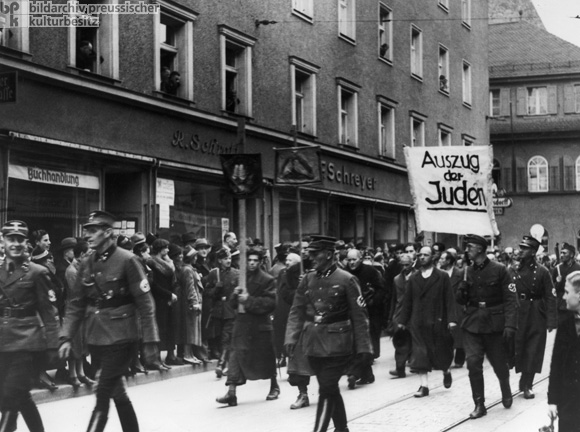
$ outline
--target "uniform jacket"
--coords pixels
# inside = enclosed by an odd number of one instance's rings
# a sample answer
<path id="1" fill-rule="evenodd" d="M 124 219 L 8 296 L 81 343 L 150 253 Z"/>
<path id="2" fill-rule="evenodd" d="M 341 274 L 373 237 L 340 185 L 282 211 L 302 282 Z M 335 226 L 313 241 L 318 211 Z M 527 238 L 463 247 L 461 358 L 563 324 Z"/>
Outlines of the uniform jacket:
<path id="1" fill-rule="evenodd" d="M 274 278 L 263 270 L 258 269 L 251 273 L 248 269 L 246 286 L 249 296 L 244 305 L 245 312 L 238 312 L 234 324 L 231 349 L 236 352 L 236 357 L 247 380 L 269 379 L 275 374 L 276 360 L 273 343 L 273 328 L 271 315 L 276 305 L 276 290 Z M 231 305 L 235 310 L 238 306 L 238 297 L 235 293 L 231 299 Z M 228 381 L 237 381 L 237 377 L 232 377 L 228 373 Z"/>
<path id="2" fill-rule="evenodd" d="M 225 319 L 234 319 L 236 315 L 236 311 L 232 306 L 230 300 L 235 288 L 239 283 L 239 270 L 231 267 L 224 270 L 217 268 L 213 269 L 206 278 L 205 288 L 208 296 L 212 302 L 211 316 L 214 318 Z"/>
<path id="3" fill-rule="evenodd" d="M 369 323 L 367 310 L 363 303 L 358 279 L 349 273 L 332 265 L 324 274 L 314 271 L 308 272 L 298 286 L 288 320 L 285 340 L 285 344 L 296 344 L 303 330 L 302 347 L 306 355 L 317 357 L 345 356 L 355 353 L 373 353 L 369 333 Z M 335 321 L 328 323 L 314 323 L 315 317 L 322 317 L 326 320 Z"/>
<path id="4" fill-rule="evenodd" d="M 113 245 L 100 257 L 93 253 L 82 261 L 75 285 L 71 292 L 72 298 L 68 306 L 63 325 L 61 339 L 69 340 L 75 335 L 83 319 L 85 320 L 87 343 L 91 345 L 109 345 L 139 340 L 137 318 L 137 308 L 141 323 L 143 342 L 159 342 L 157 326 L 155 320 L 155 309 L 148 282 L 137 257 L 128 251 Z M 114 307 L 98 308 L 93 302 L 103 298 L 124 299 L 129 303 Z"/>
<path id="5" fill-rule="evenodd" d="M 574 262 L 570 265 L 566 265 L 563 263 L 558 264 L 552 271 L 552 278 L 556 292 L 558 300 L 557 301 L 557 306 L 558 310 L 563 311 L 567 311 L 566 303 L 563 299 L 564 289 L 567 275 L 575 271 L 580 271 L 580 264 Z"/>
<path id="6" fill-rule="evenodd" d="M 577 414 L 580 401 L 580 338 L 577 334 L 575 324 L 575 318 L 574 314 L 570 314 L 563 319 L 558 327 L 552 353 L 550 374 L 548 390 L 548 404 L 554 404 L 559 405 L 559 410 L 563 404 L 570 405 Z"/>
<path id="7" fill-rule="evenodd" d="M 467 303 L 461 327 L 470 332 L 478 334 L 486 334 L 502 332 L 506 326 L 517 329 L 518 321 L 517 309 L 518 304 L 515 286 L 512 282 L 504 265 L 487 259 L 479 266 L 473 264 L 467 267 L 467 280 L 468 284 Z"/>
<path id="8" fill-rule="evenodd" d="M 0 352 L 9 352 L 26 351 L 35 352 L 58 347 L 59 320 L 57 312 L 49 300 L 49 292 L 51 285 L 48 271 L 45 267 L 32 263 L 26 262 L 17 266 L 11 275 L 8 270 L 8 264 L 5 260 L 0 267 L 0 308 L 13 308 L 28 312 L 31 316 L 15 317 L 0 316 Z"/>

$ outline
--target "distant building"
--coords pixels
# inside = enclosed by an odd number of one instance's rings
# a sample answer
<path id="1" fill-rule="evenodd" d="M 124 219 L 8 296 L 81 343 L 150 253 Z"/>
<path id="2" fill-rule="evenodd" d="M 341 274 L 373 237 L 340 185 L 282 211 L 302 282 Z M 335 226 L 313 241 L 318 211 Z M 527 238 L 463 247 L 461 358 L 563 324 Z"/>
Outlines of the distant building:
<path id="1" fill-rule="evenodd" d="M 580 125 L 580 48 L 526 22 L 514 22 L 504 24 L 490 25 L 489 61 L 490 67 L 490 139 L 495 155 L 494 177 L 501 193 L 505 193 L 503 204 L 513 203 L 510 207 L 498 208 L 496 219 L 501 230 L 501 246 L 515 246 L 523 234 L 529 234 L 532 226 L 539 225 L 544 228 L 544 243 L 551 254 L 556 243 L 566 242 L 580 245 L 578 238 L 580 227 Z"/>
<path id="2" fill-rule="evenodd" d="M 267 245 L 298 238 L 296 189 L 274 185 L 274 147 L 320 146 L 324 181 L 319 185 L 301 188 L 303 234 L 325 233 L 353 242 L 384 247 L 385 243 L 413 240 L 416 234 L 403 151 L 404 145 L 489 145 L 486 115 L 488 108 L 487 22 L 476 17 L 488 16 L 487 3 L 474 0 L 382 1 L 248 0 L 244 1 L 158 0 L 160 13 L 146 15 L 100 14 L 98 27 L 14 28 L 0 31 L 0 73 L 17 73 L 17 103 L 0 103 L 0 205 L 3 218 L 20 218 L 50 233 L 55 243 L 65 237 L 81 235 L 81 223 L 91 209 L 101 207 L 120 216 L 119 232 L 151 231 L 173 241 L 188 231 L 217 243 L 225 230 L 239 231 L 236 202 L 225 187 L 219 155 L 242 152 L 251 153 L 262 154 L 265 196 L 247 202 L 248 236 L 261 238 Z M 96 0 L 105 7 L 116 0 Z"/>

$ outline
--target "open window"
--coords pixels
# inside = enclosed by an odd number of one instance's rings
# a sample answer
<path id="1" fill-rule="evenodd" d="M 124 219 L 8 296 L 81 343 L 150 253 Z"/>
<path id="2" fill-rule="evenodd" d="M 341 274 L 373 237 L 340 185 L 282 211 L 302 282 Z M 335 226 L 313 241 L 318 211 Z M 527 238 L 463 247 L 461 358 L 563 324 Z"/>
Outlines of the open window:
<path id="1" fill-rule="evenodd" d="M 379 12 L 378 35 L 378 42 L 379 58 L 391 62 L 393 49 L 392 44 L 392 12 L 389 7 L 382 3 L 379 3 Z"/>
<path id="2" fill-rule="evenodd" d="M 296 126 L 296 131 L 312 135 L 316 135 L 316 75 L 320 68 L 308 62 L 299 59 L 295 57 L 290 57 L 290 63 L 292 82 L 291 80 L 293 98 L 292 99 L 292 124 Z"/>

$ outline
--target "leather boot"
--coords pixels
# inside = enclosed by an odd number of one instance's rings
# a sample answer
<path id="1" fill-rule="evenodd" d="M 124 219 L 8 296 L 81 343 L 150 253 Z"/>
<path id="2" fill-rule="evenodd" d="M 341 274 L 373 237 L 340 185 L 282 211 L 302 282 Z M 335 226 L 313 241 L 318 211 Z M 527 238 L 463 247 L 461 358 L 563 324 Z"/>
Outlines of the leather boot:
<path id="1" fill-rule="evenodd" d="M 137 418 L 133 407 L 131 402 L 117 404 L 116 407 L 122 428 L 123 432 L 139 432 L 139 427 Z"/>
<path id="2" fill-rule="evenodd" d="M 468 416 L 472 419 L 476 419 L 482 417 L 487 414 L 487 410 L 485 406 L 483 398 L 476 398 L 478 399 L 474 399 L 475 407 L 473 411 Z"/>
<path id="3" fill-rule="evenodd" d="M 506 379 L 500 379 L 500 387 L 502 395 L 502 403 L 505 408 L 509 408 L 512 406 L 513 400 L 511 389 L 510 385 L 509 378 L 504 378 Z"/>
<path id="4" fill-rule="evenodd" d="M 328 428 L 331 419 L 333 415 L 334 407 L 334 403 L 333 398 L 326 396 L 320 395 L 318 403 L 315 423 L 314 432 L 326 432 Z"/>
<path id="5" fill-rule="evenodd" d="M 486 415 L 487 411 L 484 402 L 485 402 L 484 391 L 484 382 L 483 375 L 479 377 L 470 377 L 470 382 L 472 390 L 473 399 L 475 404 L 475 409 L 468 415 L 472 419 L 476 419 Z"/>
<path id="6" fill-rule="evenodd" d="M 307 393 L 300 392 L 298 397 L 295 403 L 293 403 L 290 407 L 290 409 L 298 409 L 309 406 L 309 398 Z"/>
<path id="7" fill-rule="evenodd" d="M 105 428 L 108 418 L 104 412 L 95 410 L 92 414 L 88 427 L 87 432 L 103 432 Z"/>
<path id="8" fill-rule="evenodd" d="M 21 406 L 20 411 L 25 422 L 30 432 L 44 432 L 44 428 L 43 423 L 36 405 L 32 399 L 33 398 L 27 398 Z"/>
<path id="9" fill-rule="evenodd" d="M 15 428 L 18 415 L 18 411 L 2 411 L 2 415 L 0 421 L 0 432 L 12 432 Z"/>
<path id="10" fill-rule="evenodd" d="M 521 380 L 520 380 L 523 393 L 525 399 L 531 399 L 535 398 L 535 395 L 532 389 L 533 385 L 534 375 L 536 374 L 532 373 L 522 373 L 522 375 Z"/>

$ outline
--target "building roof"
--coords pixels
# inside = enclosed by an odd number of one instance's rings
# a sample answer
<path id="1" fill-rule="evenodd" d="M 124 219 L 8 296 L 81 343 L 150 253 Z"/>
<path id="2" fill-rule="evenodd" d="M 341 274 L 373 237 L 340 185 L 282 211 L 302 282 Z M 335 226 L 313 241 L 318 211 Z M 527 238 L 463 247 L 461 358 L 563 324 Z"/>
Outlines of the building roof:
<path id="1" fill-rule="evenodd" d="M 490 78 L 527 76 L 580 72 L 580 47 L 577 46 L 531 24 L 524 21 L 489 25 L 489 56 Z"/>

